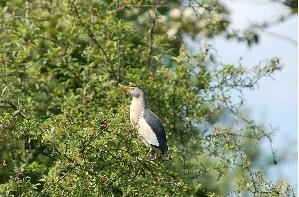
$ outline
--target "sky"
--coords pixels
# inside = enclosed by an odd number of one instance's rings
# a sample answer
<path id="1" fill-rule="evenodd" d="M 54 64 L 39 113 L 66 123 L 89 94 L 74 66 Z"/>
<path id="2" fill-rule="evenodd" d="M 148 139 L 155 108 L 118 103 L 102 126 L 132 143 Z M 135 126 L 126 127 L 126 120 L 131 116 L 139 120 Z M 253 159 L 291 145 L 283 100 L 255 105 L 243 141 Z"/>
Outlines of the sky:
<path id="1" fill-rule="evenodd" d="M 286 180 L 294 187 L 296 194 L 298 189 L 298 93 L 298 44 L 285 39 L 279 38 L 268 33 L 259 31 L 260 39 L 259 44 L 249 48 L 245 43 L 241 43 L 234 41 L 229 41 L 222 38 L 217 38 L 211 41 L 216 49 L 219 56 L 218 60 L 223 63 L 237 63 L 241 56 L 244 65 L 253 66 L 257 65 L 262 60 L 274 57 L 279 57 L 284 66 L 283 70 L 274 75 L 275 80 L 269 78 L 261 80 L 259 84 L 259 88 L 254 90 L 248 90 L 244 92 L 245 104 L 251 111 L 249 115 L 259 122 L 269 124 L 273 127 L 278 129 L 273 140 L 273 147 L 279 155 L 286 157 L 283 161 L 278 160 L 278 164 L 270 167 L 267 172 L 267 178 L 276 180 Z M 236 1 L 222 0 L 229 10 L 231 14 L 230 18 L 232 22 L 231 27 L 235 29 L 244 29 L 253 23 L 272 20 L 280 15 L 288 12 L 287 7 L 269 0 L 240 0 Z M 277 25 L 267 28 L 267 31 L 277 33 L 288 37 L 298 42 L 298 15 L 294 15 L 293 17 Z M 267 141 L 261 145 L 265 155 L 269 157 L 270 153 L 270 146 Z"/>

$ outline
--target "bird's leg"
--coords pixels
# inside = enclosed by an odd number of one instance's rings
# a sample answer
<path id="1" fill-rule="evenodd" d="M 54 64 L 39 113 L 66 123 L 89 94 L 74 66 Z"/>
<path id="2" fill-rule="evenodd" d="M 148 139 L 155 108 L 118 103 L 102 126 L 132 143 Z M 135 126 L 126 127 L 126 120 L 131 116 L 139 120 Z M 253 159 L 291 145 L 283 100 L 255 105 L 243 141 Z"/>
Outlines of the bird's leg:
<path id="1" fill-rule="evenodd" d="M 154 157 L 155 160 L 157 160 L 161 158 L 161 154 L 160 153 L 156 151 Z"/>
<path id="2" fill-rule="evenodd" d="M 149 144 L 142 138 L 147 147 L 149 147 L 149 150 L 146 156 L 146 157 L 148 160 L 152 160 L 153 158 L 153 149 L 151 145 Z"/>
<path id="3" fill-rule="evenodd" d="M 153 147 L 149 146 L 149 150 L 146 157 L 149 158 L 150 158 L 150 154 L 152 153 L 152 148 Z"/>
<path id="4" fill-rule="evenodd" d="M 152 152 L 152 146 L 149 144 L 147 142 L 142 136 L 139 132 L 138 134 L 139 138 L 148 148 L 149 146 L 149 150 L 147 154 L 146 153 L 146 158 L 149 159 L 151 159 L 150 155 Z"/>

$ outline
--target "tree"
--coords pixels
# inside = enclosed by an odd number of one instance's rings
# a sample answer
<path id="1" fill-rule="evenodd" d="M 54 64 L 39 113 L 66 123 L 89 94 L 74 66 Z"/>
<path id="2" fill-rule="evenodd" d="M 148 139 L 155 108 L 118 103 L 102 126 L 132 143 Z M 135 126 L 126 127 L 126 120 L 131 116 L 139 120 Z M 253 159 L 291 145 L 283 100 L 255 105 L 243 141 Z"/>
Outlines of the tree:
<path id="1" fill-rule="evenodd" d="M 123 1 L 24 1 L 14 0 L 1 3 L 1 26 L 3 30 L 1 34 L 1 82 L 0 112 L 2 165 L 0 169 L 1 177 L 0 191 L 2 195 L 29 196 L 59 196 L 63 195 L 88 196 L 212 196 L 228 194 L 266 196 L 294 195 L 292 188 L 284 181 L 276 184 L 265 179 L 262 172 L 255 168 L 255 162 L 258 157 L 258 149 L 254 145 L 250 151 L 247 145 L 254 143 L 263 138 L 272 139 L 271 130 L 244 116 L 241 109 L 243 101 L 232 103 L 231 95 L 236 91 L 241 93 L 244 88 L 255 88 L 262 77 L 270 77 L 282 67 L 277 57 L 263 61 L 253 69 L 246 69 L 242 62 L 238 65 L 228 65 L 220 63 L 215 60 L 216 53 L 212 46 L 203 43 L 199 53 L 193 54 L 183 42 L 184 36 L 192 36 L 212 37 L 223 33 L 229 25 L 228 13 L 223 5 L 216 1 L 205 1 L 198 3 L 191 1 L 182 4 L 178 1 Z M 137 141 L 137 134 L 128 121 L 128 99 L 111 84 L 111 80 L 143 87 L 151 108 L 159 115 L 166 129 L 172 160 L 150 160 L 146 157 L 147 149 Z M 246 39 L 253 39 L 252 34 L 248 33 Z"/>

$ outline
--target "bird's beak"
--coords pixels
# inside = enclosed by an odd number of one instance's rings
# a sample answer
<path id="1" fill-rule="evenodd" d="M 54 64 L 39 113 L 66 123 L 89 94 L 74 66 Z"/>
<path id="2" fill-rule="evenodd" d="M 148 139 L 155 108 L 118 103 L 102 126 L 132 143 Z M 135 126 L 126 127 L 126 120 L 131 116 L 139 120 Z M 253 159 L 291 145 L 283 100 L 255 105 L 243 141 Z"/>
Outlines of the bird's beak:
<path id="1" fill-rule="evenodd" d="M 119 86 L 117 87 L 127 92 L 129 92 L 130 88 L 129 86 L 125 86 L 120 84 L 116 85 Z"/>

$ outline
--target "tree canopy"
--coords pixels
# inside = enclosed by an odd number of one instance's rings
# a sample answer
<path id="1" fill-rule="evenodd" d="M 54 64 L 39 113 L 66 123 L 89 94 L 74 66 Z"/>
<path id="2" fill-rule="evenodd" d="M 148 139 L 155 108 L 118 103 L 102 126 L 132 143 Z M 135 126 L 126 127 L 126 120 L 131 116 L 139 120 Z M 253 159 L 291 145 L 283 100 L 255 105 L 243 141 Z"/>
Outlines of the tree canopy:
<path id="1" fill-rule="evenodd" d="M 2 31 L 0 35 L 0 91 L 0 141 L 1 158 L 0 173 L 0 194 L 6 196 L 186 196 L 221 196 L 225 195 L 244 196 L 295 196 L 293 190 L 286 181 L 274 182 L 265 178 L 262 170 L 257 168 L 256 161 L 260 156 L 259 143 L 262 138 L 272 142 L 272 130 L 251 120 L 242 109 L 243 104 L 242 89 L 257 89 L 260 78 L 271 77 L 283 67 L 278 57 L 271 57 L 250 69 L 240 62 L 236 65 L 217 62 L 217 49 L 203 39 L 223 35 L 228 35 L 229 13 L 221 3 L 213 0 L 195 1 L 142 1 L 128 0 L 124 1 L 36 0 L 27 1 L 13 0 L 1 2 L 0 24 Z M 149 106 L 160 117 L 167 133 L 171 160 L 163 158 L 152 160 L 146 157 L 148 150 L 138 139 L 137 131 L 129 124 L 129 98 L 111 84 L 112 81 L 142 87 L 146 94 Z M 186 37 L 203 40 L 197 53 L 188 48 L 184 41 Z M 251 43 L 257 42 L 256 36 L 251 30 L 242 34 L 242 40 Z M 239 102 L 233 102 L 232 96 L 239 95 Z M 277 162 L 273 149 L 273 166 Z"/>

